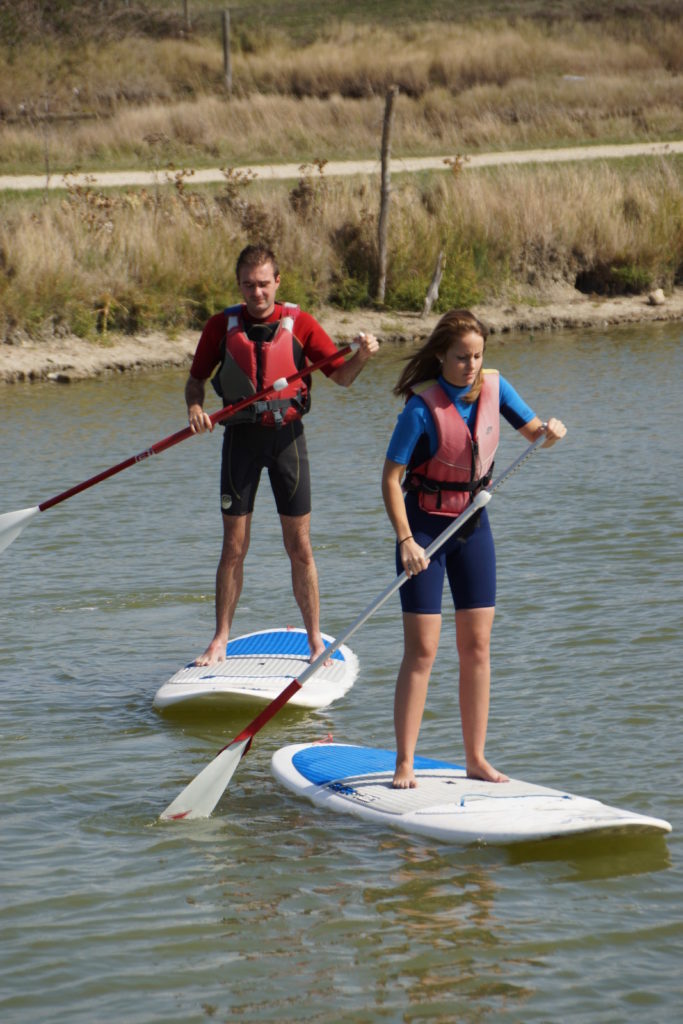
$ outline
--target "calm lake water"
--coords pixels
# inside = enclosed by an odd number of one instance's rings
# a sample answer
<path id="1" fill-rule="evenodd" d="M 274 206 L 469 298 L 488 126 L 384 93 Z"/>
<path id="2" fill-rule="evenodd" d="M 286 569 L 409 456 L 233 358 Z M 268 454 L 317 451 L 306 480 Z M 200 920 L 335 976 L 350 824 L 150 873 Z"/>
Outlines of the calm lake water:
<path id="1" fill-rule="evenodd" d="M 396 596 L 352 638 L 362 673 L 344 700 L 317 714 L 286 709 L 258 735 L 211 820 L 159 824 L 157 814 L 252 717 L 162 717 L 151 708 L 157 686 L 204 647 L 213 629 L 213 579 L 219 546 L 218 480 L 219 435 L 192 439 L 38 516 L 0 558 L 2 611 L 0 783 L 3 795 L 0 1020 L 25 1024 L 249 1022 L 659 1022 L 680 1020 L 683 932 L 680 546 L 681 328 L 671 324 L 552 335 L 493 337 L 488 361 L 509 377 L 540 415 L 560 414 L 570 429 L 562 446 L 536 455 L 496 495 L 489 507 L 500 561 L 489 757 L 510 774 L 669 819 L 675 830 L 667 839 L 556 842 L 513 848 L 458 848 L 383 830 L 315 808 L 282 790 L 270 776 L 270 756 L 280 745 L 323 738 L 391 746 L 392 698 L 402 634 Z M 399 403 L 389 394 L 407 350 L 388 346 L 348 392 L 316 378 L 308 434 L 314 469 L 314 531 L 326 632 L 342 631 L 393 576 L 393 541 L 379 496 L 379 470 Z M 184 426 L 183 372 L 169 371 L 72 384 L 0 387 L 3 443 L 0 450 L 1 512 L 36 504 Z M 269 488 L 264 480 L 234 633 L 299 622 Z M 446 622 L 420 741 L 421 754 L 461 760 L 454 633 Z M 505 427 L 499 469 L 525 444 Z"/>

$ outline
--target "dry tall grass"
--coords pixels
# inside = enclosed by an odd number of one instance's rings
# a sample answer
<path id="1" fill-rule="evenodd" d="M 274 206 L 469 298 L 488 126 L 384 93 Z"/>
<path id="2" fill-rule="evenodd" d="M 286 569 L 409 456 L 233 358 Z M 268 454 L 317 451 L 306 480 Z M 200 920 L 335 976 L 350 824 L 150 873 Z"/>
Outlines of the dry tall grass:
<path id="1" fill-rule="evenodd" d="M 402 88 L 395 124 L 394 152 L 402 155 L 559 144 L 594 140 L 625 141 L 679 135 L 683 125 L 683 27 L 654 19 L 628 34 L 610 24 L 542 25 L 531 22 L 479 25 L 426 24 L 403 30 L 339 25 L 329 37 L 300 48 L 274 34 L 258 51 L 235 54 L 233 72 L 236 94 L 230 102 L 223 93 L 221 52 L 217 42 L 133 39 L 101 46 L 85 42 L 70 50 L 60 43 L 32 47 L 18 57 L 0 49 L 0 173 L 43 171 L 47 156 L 51 170 L 136 166 L 173 162 L 178 166 L 370 156 L 377 153 L 383 98 L 388 85 L 397 82 Z"/>
<path id="2" fill-rule="evenodd" d="M 47 163 L 51 173 L 85 170 L 178 166 L 231 166 L 241 164 L 377 157 L 384 103 L 382 96 L 352 101 L 337 96 L 326 100 L 257 95 L 227 104 L 214 96 L 170 105 L 125 108 L 106 121 L 92 120 L 69 126 L 0 126 L 0 173 L 45 172 Z M 503 90 L 496 86 L 478 86 L 455 98 L 445 89 L 434 89 L 419 99 L 399 95 L 396 105 L 392 150 L 395 156 L 472 152 L 586 143 L 598 141 L 623 142 L 676 137 L 683 97 L 680 85 L 669 76 L 645 76 L 636 90 L 632 79 L 556 80 L 542 84 L 517 81 Z"/>
<path id="3" fill-rule="evenodd" d="M 128 39 L 110 42 L 46 40 L 18 51 L 0 47 L 0 173 L 151 167 L 201 167 L 378 156 L 385 89 L 398 81 L 392 152 L 401 156 L 679 137 L 683 126 L 683 29 L 680 17 L 644 17 L 615 21 L 500 21 L 387 26 L 332 23 L 304 44 L 267 29 L 233 55 L 234 97 L 223 94 L 221 49 L 217 39 Z M 110 331 L 197 326 L 213 311 L 236 297 L 232 278 L 235 255 L 245 242 L 264 235 L 277 247 L 284 269 L 283 293 L 309 306 L 331 301 L 349 307 L 372 300 L 375 282 L 378 181 L 333 181 L 312 172 L 294 188 L 249 184 L 233 170 L 220 191 L 194 190 L 182 173 L 172 187 L 123 195 L 73 189 L 66 200 L 6 199 L 0 226 L 0 339 L 69 329 L 90 337 Z M 396 180 L 390 225 L 388 306 L 420 309 L 439 249 L 447 252 L 440 307 L 506 295 L 543 295 L 543 288 L 558 282 L 606 292 L 670 285 L 681 277 L 683 262 L 681 162 L 673 158 L 630 165 L 524 168 Z"/>
<path id="4" fill-rule="evenodd" d="M 481 84 L 503 85 L 521 78 L 535 79 L 566 74 L 643 74 L 669 65 L 669 70 L 682 70 L 683 57 L 671 47 L 670 35 L 661 34 L 657 40 L 644 32 L 642 38 L 629 40 L 614 35 L 612 27 L 585 24 L 546 26 L 524 21 L 508 24 L 501 22 L 467 25 L 424 24 L 400 31 L 373 26 L 337 25 L 329 38 L 311 43 L 303 52 L 283 42 L 241 57 L 238 64 L 239 77 L 247 90 L 302 96 L 328 96 L 336 93 L 351 98 L 383 92 L 394 82 L 408 95 L 419 96 L 436 86 L 446 87 L 455 94 Z"/>
<path id="5" fill-rule="evenodd" d="M 327 301 L 350 307 L 371 301 L 375 284 L 377 183 L 331 180 L 312 170 L 292 189 L 258 186 L 232 177 L 218 192 L 192 190 L 181 175 L 175 189 L 107 196 L 88 189 L 74 190 L 66 201 L 12 209 L 0 228 L 0 338 L 12 338 L 21 327 L 32 334 L 68 330 L 91 337 L 113 329 L 128 331 L 198 327 L 210 313 L 236 298 L 232 267 L 241 246 L 259 235 L 277 247 L 283 270 L 283 296 L 312 308 Z M 548 286 L 579 281 L 603 291 L 637 290 L 658 284 L 668 288 L 683 272 L 683 200 L 678 184 L 679 160 L 669 158 L 626 166 L 509 167 L 489 172 L 447 173 L 397 181 L 392 210 L 387 306 L 420 309 L 440 247 L 446 251 L 446 268 L 441 287 L 440 309 L 503 296 L 542 298 Z"/>

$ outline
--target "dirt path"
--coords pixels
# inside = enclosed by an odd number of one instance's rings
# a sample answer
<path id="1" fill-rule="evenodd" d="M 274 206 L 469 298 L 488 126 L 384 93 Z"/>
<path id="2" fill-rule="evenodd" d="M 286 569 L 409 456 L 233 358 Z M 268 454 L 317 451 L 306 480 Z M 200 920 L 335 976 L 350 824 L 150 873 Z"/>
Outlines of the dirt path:
<path id="1" fill-rule="evenodd" d="M 465 158 L 465 168 L 472 168 L 509 164 L 566 162 L 579 160 L 614 159 L 643 155 L 657 156 L 683 152 L 683 141 L 674 141 L 552 149 L 516 151 L 472 155 Z M 173 175 L 163 171 L 88 172 L 70 177 L 69 183 L 102 187 L 149 186 L 173 181 Z M 46 179 L 45 175 L 0 176 L 0 190 L 20 190 L 65 189 L 65 180 L 61 174 L 55 174 Z M 396 173 L 426 170 L 444 170 L 454 154 L 447 156 L 412 158 L 393 158 L 392 171 Z M 300 175 L 301 163 L 276 165 L 254 165 L 237 169 L 251 173 L 262 180 L 297 179 Z M 325 174 L 329 176 L 364 174 L 379 174 L 380 160 L 359 161 L 331 161 L 325 165 Z M 191 181 L 196 184 L 221 182 L 225 179 L 222 169 L 216 168 L 194 171 Z"/>

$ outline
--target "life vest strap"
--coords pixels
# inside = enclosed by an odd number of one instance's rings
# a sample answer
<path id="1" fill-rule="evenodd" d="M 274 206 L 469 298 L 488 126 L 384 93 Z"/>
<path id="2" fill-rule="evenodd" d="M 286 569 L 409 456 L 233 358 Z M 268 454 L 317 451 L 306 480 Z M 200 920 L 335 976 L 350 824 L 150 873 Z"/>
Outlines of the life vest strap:
<path id="1" fill-rule="evenodd" d="M 281 399 L 274 399 L 264 400 L 252 403 L 252 407 L 254 411 L 254 418 L 268 412 L 272 413 L 276 426 L 279 426 L 283 421 L 285 412 L 292 407 L 296 408 L 303 413 L 305 411 L 306 403 L 300 401 L 299 397 L 301 390 L 296 395 L 291 398 Z M 229 422 L 222 424 L 228 426 Z"/>
<path id="2" fill-rule="evenodd" d="M 453 491 L 475 493 L 484 488 L 491 482 L 493 470 L 493 463 L 488 472 L 482 477 L 476 480 L 468 482 L 437 481 L 418 473 L 412 472 L 406 485 L 408 490 L 422 490 L 426 492 L 435 494 L 441 491 Z"/>
<path id="3" fill-rule="evenodd" d="M 442 492 L 447 491 L 464 492 L 473 496 L 488 485 L 491 481 L 493 472 L 493 463 L 488 472 L 476 481 L 465 482 L 437 481 L 416 473 L 412 473 L 405 486 L 406 491 L 427 493 L 437 495 L 436 508 L 441 510 L 442 504 Z"/>

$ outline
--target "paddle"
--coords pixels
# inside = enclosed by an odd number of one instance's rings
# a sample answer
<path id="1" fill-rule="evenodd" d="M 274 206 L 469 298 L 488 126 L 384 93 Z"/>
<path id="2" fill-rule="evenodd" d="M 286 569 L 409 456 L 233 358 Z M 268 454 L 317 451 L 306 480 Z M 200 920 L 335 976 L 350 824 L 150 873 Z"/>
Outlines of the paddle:
<path id="1" fill-rule="evenodd" d="M 128 468 L 179 443 L 192 435 L 191 427 L 187 427 L 157 442 L 139 454 L 132 456 L 73 487 L 35 506 L 0 515 L 0 553 L 7 548 L 38 513 L 46 510 L 66 500 Z M 210 415 L 211 424 L 219 423 L 256 402 L 265 400 L 313 372 L 326 366 L 358 348 L 358 342 L 351 342 L 334 353 L 309 365 L 286 378 L 280 378 L 267 388 L 229 405 Z"/>
<path id="2" fill-rule="evenodd" d="M 408 577 L 404 570 L 385 589 L 357 618 L 348 629 L 306 668 L 299 678 L 295 679 L 248 725 L 229 744 L 222 748 L 214 758 L 185 788 L 160 815 L 161 820 L 180 820 L 208 817 L 218 803 L 241 759 L 248 751 L 254 736 L 290 699 L 352 634 L 406 582 Z M 469 507 L 448 525 L 444 531 L 424 550 L 429 558 L 460 529 L 477 511 L 488 503 L 494 491 L 524 463 L 546 437 L 542 434 L 504 471 L 495 479 L 488 489 L 478 493 Z"/>

